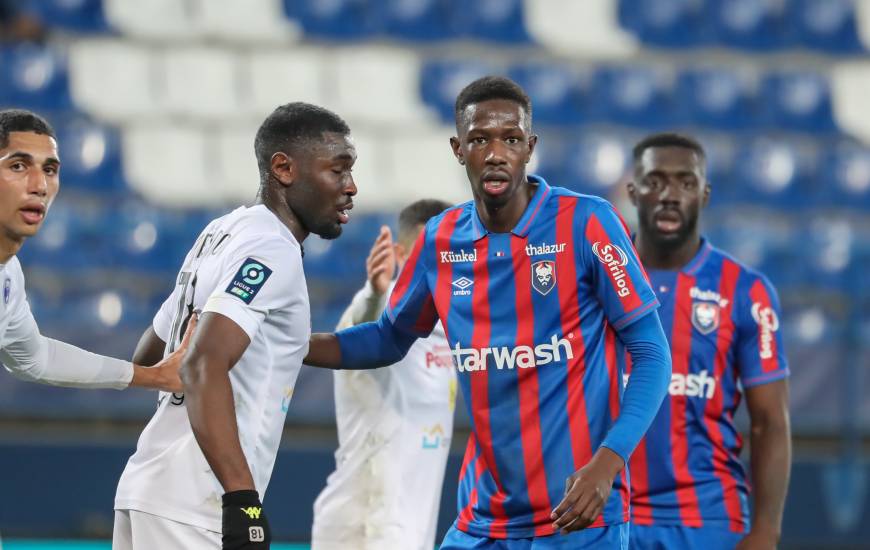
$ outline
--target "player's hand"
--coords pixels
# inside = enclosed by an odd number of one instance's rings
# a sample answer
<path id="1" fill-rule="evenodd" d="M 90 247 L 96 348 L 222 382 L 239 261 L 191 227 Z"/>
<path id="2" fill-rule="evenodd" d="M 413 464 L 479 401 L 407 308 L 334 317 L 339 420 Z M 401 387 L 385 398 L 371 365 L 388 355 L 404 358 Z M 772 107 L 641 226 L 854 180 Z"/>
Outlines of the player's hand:
<path id="1" fill-rule="evenodd" d="M 390 229 L 386 226 L 382 226 L 380 232 L 371 249 L 366 261 L 366 265 L 367 277 L 375 292 L 381 295 L 385 294 L 394 276 L 396 269 L 396 260 L 395 249 Z"/>
<path id="2" fill-rule="evenodd" d="M 750 533 L 739 542 L 734 550 L 775 550 L 778 542 L 778 536 L 774 533 L 770 533 L 755 529 L 752 529 Z"/>
<path id="3" fill-rule="evenodd" d="M 586 528 L 600 516 L 609 497 L 615 477 L 624 466 L 622 458 L 608 448 L 600 447 L 588 464 L 566 479 L 566 489 L 564 498 L 553 511 L 551 515 L 554 529 L 564 534 Z"/>
<path id="4" fill-rule="evenodd" d="M 175 351 L 152 367 L 145 367 L 134 364 L 134 374 L 130 386 L 154 389 L 175 393 L 181 393 L 183 389 L 180 373 L 181 364 L 190 342 L 198 321 L 198 313 L 193 313 L 189 319 L 185 333 L 179 346 Z"/>
<path id="5" fill-rule="evenodd" d="M 222 499 L 223 503 L 222 512 L 222 550 L 268 550 L 271 542 L 271 534 L 269 525 L 257 492 L 253 490 L 240 490 L 223 494 Z"/>

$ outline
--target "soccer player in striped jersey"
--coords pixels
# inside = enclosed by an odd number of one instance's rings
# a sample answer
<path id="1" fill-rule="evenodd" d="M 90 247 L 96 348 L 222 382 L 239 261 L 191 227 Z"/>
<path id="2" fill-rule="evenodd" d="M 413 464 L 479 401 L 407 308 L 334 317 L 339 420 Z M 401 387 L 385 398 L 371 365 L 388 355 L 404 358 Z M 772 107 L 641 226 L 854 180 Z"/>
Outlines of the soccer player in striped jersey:
<path id="1" fill-rule="evenodd" d="M 368 368 L 395 363 L 417 338 L 427 336 L 440 319 L 449 343 L 473 427 L 459 481 L 458 517 L 442 544 L 441 549 L 496 548 L 515 550 L 570 548 L 627 548 L 629 492 L 625 464 L 658 408 L 670 377 L 670 358 L 656 310 L 657 304 L 620 218 L 607 201 L 551 186 L 540 177 L 525 174 L 538 138 L 531 132 L 531 102 L 523 90 L 508 78 L 486 77 L 469 84 L 457 97 L 455 108 L 457 136 L 450 140 L 457 161 L 465 166 L 474 198 L 431 219 L 411 252 L 380 320 L 312 338 L 306 364 L 336 368 Z M 623 395 L 622 373 L 616 362 L 618 340 L 634 355 L 634 374 Z"/>
<path id="2" fill-rule="evenodd" d="M 673 372 L 668 395 L 646 436 L 631 458 L 632 549 L 773 549 L 778 542 L 790 468 L 790 441 L 788 405 L 788 370 L 779 325 L 780 308 L 775 291 L 766 278 L 715 247 L 698 232 L 701 212 L 710 200 L 711 187 L 705 176 L 705 151 L 695 139 L 677 134 L 654 134 L 634 147 L 634 179 L 627 188 L 638 213 L 637 250 L 661 304 L 660 317 L 671 346 Z M 745 391 L 750 419 L 751 471 L 755 498 L 751 524 L 748 513 L 749 484 L 739 457 L 743 442 L 732 420 Z"/>

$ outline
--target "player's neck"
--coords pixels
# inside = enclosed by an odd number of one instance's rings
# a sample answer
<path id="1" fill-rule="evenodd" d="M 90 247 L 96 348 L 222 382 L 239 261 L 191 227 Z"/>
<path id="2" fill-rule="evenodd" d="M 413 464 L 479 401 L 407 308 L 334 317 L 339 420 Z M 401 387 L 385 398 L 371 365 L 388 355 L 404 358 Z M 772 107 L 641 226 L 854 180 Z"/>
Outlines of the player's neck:
<path id="1" fill-rule="evenodd" d="M 263 204 L 286 226 L 300 245 L 302 244 L 309 234 L 299 219 L 286 202 L 273 200 L 261 196 L 259 201 Z"/>
<path id="2" fill-rule="evenodd" d="M 642 232 L 638 232 L 635 243 L 641 262 L 646 269 L 675 271 L 680 270 L 694 258 L 701 246 L 701 239 L 700 234 L 694 233 L 681 243 L 670 245 L 663 245 L 648 237 Z"/>
<path id="3" fill-rule="evenodd" d="M 489 208 L 485 201 L 479 200 L 475 201 L 478 214 L 483 225 L 488 231 L 495 233 L 506 233 L 512 231 L 523 215 L 537 188 L 530 184 L 526 178 L 521 187 L 515 194 L 513 199 L 501 207 Z"/>
<path id="4" fill-rule="evenodd" d="M 13 256 L 17 254 L 23 244 L 24 239 L 15 239 L 11 238 L 7 235 L 0 235 L 0 264 L 4 265 L 10 261 Z"/>

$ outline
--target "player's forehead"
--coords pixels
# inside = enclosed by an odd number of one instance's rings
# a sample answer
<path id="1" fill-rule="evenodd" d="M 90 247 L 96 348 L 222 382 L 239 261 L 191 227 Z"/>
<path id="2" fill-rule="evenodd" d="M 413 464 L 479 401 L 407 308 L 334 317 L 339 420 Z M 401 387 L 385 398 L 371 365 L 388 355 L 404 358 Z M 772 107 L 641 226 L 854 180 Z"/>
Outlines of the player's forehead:
<path id="1" fill-rule="evenodd" d="M 348 134 L 343 134 L 336 132 L 323 132 L 321 139 L 313 140 L 307 152 L 313 160 L 330 163 L 343 161 L 352 164 L 356 161 L 357 157 L 356 147 L 353 138 Z"/>
<path id="2" fill-rule="evenodd" d="M 505 99 L 494 99 L 470 104 L 463 111 L 461 120 L 466 134 L 477 131 L 512 130 L 518 130 L 525 131 L 528 126 L 528 117 L 523 106 L 514 101 Z"/>
<path id="3" fill-rule="evenodd" d="M 700 175 L 704 172 L 704 160 L 697 152 L 686 147 L 674 146 L 656 146 L 645 149 L 641 156 L 638 166 L 640 174 L 648 174 L 654 172 L 659 172 L 671 174 L 684 173 L 694 173 Z"/>
<path id="4" fill-rule="evenodd" d="M 33 158 L 36 162 L 41 163 L 47 160 L 58 160 L 57 143 L 55 139 L 45 134 L 41 134 L 34 132 L 9 132 L 6 147 L 0 150 L 0 159 L 5 159 L 20 153 L 27 155 Z"/>

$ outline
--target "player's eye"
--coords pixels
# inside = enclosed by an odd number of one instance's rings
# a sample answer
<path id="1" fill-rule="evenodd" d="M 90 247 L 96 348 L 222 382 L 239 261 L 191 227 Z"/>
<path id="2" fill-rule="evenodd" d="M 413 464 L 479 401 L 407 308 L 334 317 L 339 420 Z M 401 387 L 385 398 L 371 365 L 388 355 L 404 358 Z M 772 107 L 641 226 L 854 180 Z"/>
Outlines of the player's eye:
<path id="1" fill-rule="evenodd" d="M 478 145 L 482 145 L 486 143 L 486 138 L 482 137 L 474 137 L 476 138 L 472 138 L 471 142 L 474 144 Z"/>
<path id="2" fill-rule="evenodd" d="M 687 178 L 682 181 L 682 183 L 684 188 L 689 190 L 694 189 L 697 185 L 697 181 L 693 178 Z"/>
<path id="3" fill-rule="evenodd" d="M 514 137 L 510 137 L 506 139 L 506 143 L 510 145 L 515 145 L 521 142 L 520 138 Z"/>
<path id="4" fill-rule="evenodd" d="M 44 173 L 51 176 L 56 175 L 58 172 L 58 168 L 54 166 L 49 166 L 44 168 Z"/>
<path id="5" fill-rule="evenodd" d="M 10 167 L 12 170 L 18 172 L 18 171 L 22 171 L 26 169 L 26 165 L 22 162 L 16 162 L 12 164 L 11 163 Z"/>

